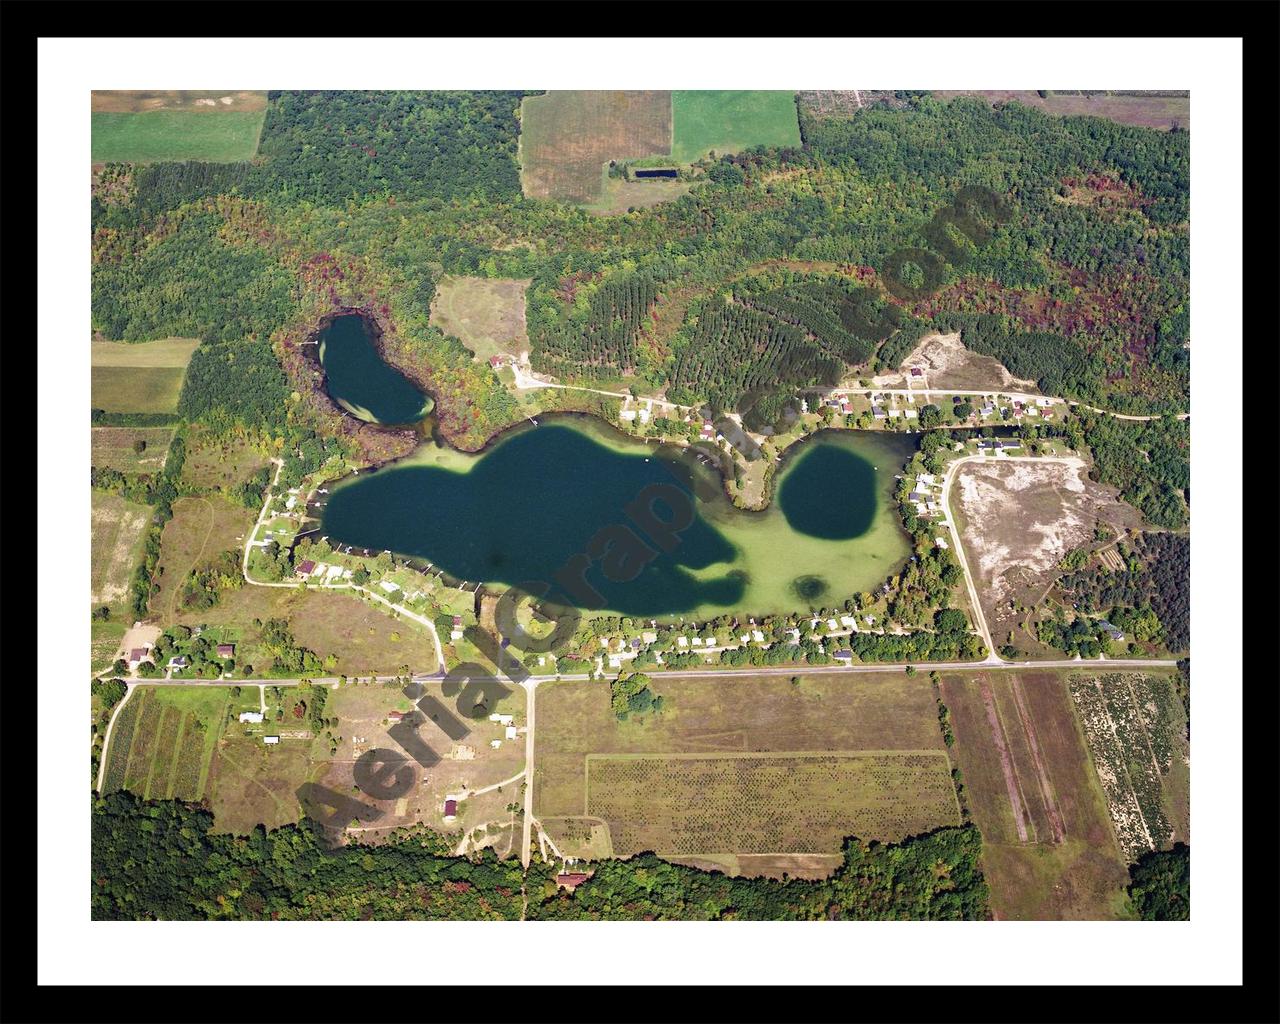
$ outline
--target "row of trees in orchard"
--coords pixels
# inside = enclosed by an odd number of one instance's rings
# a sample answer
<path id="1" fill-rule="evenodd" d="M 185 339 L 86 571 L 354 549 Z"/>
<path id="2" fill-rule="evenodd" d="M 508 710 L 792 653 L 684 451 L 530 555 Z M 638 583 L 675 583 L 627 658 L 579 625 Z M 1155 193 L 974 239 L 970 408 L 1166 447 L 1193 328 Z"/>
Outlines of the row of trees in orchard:
<path id="1" fill-rule="evenodd" d="M 651 274 L 622 272 L 612 275 L 584 292 L 585 303 L 580 300 L 566 310 L 563 318 L 551 322 L 539 321 L 536 330 L 535 366 L 542 371 L 574 374 L 600 372 L 611 375 L 632 370 L 637 363 L 636 338 L 639 331 L 649 322 L 658 291 L 658 283 Z"/>

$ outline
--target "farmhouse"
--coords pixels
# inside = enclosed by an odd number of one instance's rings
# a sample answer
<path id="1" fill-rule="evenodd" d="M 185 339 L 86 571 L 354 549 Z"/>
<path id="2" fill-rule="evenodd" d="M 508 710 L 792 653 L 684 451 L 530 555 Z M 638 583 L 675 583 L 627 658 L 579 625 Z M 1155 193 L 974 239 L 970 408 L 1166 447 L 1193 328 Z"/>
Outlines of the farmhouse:
<path id="1" fill-rule="evenodd" d="M 591 877 L 589 873 L 567 872 L 556 875 L 556 883 L 557 887 L 567 888 L 571 891 Z"/>
<path id="2" fill-rule="evenodd" d="M 234 644 L 217 644 L 216 651 L 219 658 L 231 658 L 234 656 L 235 646 Z"/>
<path id="3" fill-rule="evenodd" d="M 262 722 L 264 717 L 261 712 L 246 711 L 239 714 L 239 721 L 242 723 L 252 723 L 256 724 Z"/>
<path id="4" fill-rule="evenodd" d="M 128 661 L 130 668 L 136 668 L 141 662 L 147 658 L 149 654 L 149 650 L 145 648 L 135 648 L 130 651 Z"/>

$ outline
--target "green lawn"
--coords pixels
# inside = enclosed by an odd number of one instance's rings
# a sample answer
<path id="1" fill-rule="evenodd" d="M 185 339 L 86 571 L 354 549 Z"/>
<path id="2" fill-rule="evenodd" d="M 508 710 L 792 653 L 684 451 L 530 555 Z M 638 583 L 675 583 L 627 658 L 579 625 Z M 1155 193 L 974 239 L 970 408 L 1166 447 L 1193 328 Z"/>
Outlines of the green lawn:
<path id="1" fill-rule="evenodd" d="M 200 160 L 222 162 L 249 160 L 255 155 L 265 114 L 265 110 L 253 112 L 192 111 L 158 111 L 142 113 L 92 113 L 92 162 L 130 162 L 143 163 L 170 160 Z"/>
<path id="2" fill-rule="evenodd" d="M 673 113 L 673 158 L 680 163 L 691 163 L 713 150 L 718 154 L 735 153 L 758 145 L 799 147 L 801 143 L 794 94 L 790 92 L 757 90 L 745 91 L 676 91 L 672 93 Z"/>

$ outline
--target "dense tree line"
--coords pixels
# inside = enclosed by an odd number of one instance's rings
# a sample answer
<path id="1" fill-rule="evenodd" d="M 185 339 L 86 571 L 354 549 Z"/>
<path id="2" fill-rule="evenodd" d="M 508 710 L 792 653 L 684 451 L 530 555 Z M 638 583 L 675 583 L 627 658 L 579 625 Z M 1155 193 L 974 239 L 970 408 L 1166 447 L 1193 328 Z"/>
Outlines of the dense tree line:
<path id="1" fill-rule="evenodd" d="M 1133 907 L 1141 920 L 1190 920 L 1190 852 L 1187 844 L 1177 843 L 1168 851 L 1149 851 L 1130 867 L 1130 884 L 1127 891 Z"/>
<path id="2" fill-rule="evenodd" d="M 1190 637 L 1190 575 L 1189 571 L 1190 539 L 1173 533 L 1144 533 L 1135 540 L 1132 552 L 1120 551 L 1126 556 L 1126 567 L 1119 572 L 1097 565 L 1065 572 L 1059 579 L 1058 585 L 1085 615 L 1102 616 L 1139 642 L 1154 638 L 1141 633 L 1144 612 L 1153 614 L 1161 629 L 1164 644 L 1171 651 L 1187 650 Z"/>
<path id="3" fill-rule="evenodd" d="M 1080 439 L 1089 446 L 1094 458 L 1091 478 L 1118 487 L 1122 498 L 1140 510 L 1151 524 L 1174 529 L 1184 526 L 1187 520 L 1190 482 L 1190 421 L 1168 417 L 1147 421 L 1131 421 L 1078 409 Z"/>
<path id="4" fill-rule="evenodd" d="M 267 832 L 260 827 L 246 836 L 212 833 L 213 817 L 208 811 L 176 801 L 147 802 L 124 790 L 94 800 L 91 839 L 91 915 L 94 920 L 354 920 L 372 919 L 431 920 L 519 919 L 521 910 L 521 876 L 518 862 L 500 862 L 488 851 L 471 860 L 448 856 L 450 839 L 422 830 L 404 840 L 375 846 L 330 847 L 321 827 L 307 820 Z"/>
<path id="5" fill-rule="evenodd" d="M 569 893 L 552 887 L 549 868 L 535 865 L 529 876 L 528 918 L 550 920 L 979 920 L 987 918 L 989 891 L 979 866 L 982 839 L 974 826 L 942 829 L 895 844 L 863 843 L 854 838 L 845 842 L 843 863 L 831 878 L 815 881 L 795 879 L 741 878 L 669 863 L 651 854 L 592 863 L 593 876 Z M 534 882 L 543 879 L 541 898 Z"/>
<path id="6" fill-rule="evenodd" d="M 93 426 L 121 426 L 140 427 L 167 426 L 181 422 L 182 417 L 175 413 L 142 413 L 110 412 L 100 409 L 91 409 L 91 422 Z"/>

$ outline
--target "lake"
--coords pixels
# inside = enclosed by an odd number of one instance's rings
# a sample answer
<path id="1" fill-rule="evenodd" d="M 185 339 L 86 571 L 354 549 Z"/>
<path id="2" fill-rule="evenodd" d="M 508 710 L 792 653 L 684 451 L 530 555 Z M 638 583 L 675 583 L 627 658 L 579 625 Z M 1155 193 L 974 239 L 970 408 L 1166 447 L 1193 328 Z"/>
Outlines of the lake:
<path id="1" fill-rule="evenodd" d="M 824 431 L 788 450 L 774 480 L 775 502 L 759 513 L 736 509 L 724 495 L 717 469 L 697 469 L 699 498 L 691 497 L 690 479 L 674 473 L 651 445 L 626 437 L 594 418 L 559 414 L 502 434 L 484 452 L 473 455 L 429 443 L 408 459 L 350 478 L 331 489 L 320 531 L 329 541 L 425 559 L 458 579 L 498 586 L 536 581 L 552 584 L 552 597 L 583 607 L 600 607 L 627 615 L 709 617 L 733 610 L 764 614 L 841 603 L 854 592 L 872 589 L 902 565 L 910 551 L 892 496 L 895 476 L 915 448 L 915 439 L 872 432 Z M 626 508 L 644 493 L 652 517 L 669 523 L 676 513 L 667 498 L 681 499 L 690 522 L 676 533 L 645 532 Z M 579 575 L 563 571 L 594 544 L 595 560 Z"/>
<path id="2" fill-rule="evenodd" d="M 319 360 L 324 371 L 326 389 L 335 402 L 362 421 L 388 425 L 400 425 L 416 422 L 432 409 L 434 402 L 401 373 L 383 361 L 371 336 L 371 324 L 357 312 L 336 316 L 316 334 Z"/>

